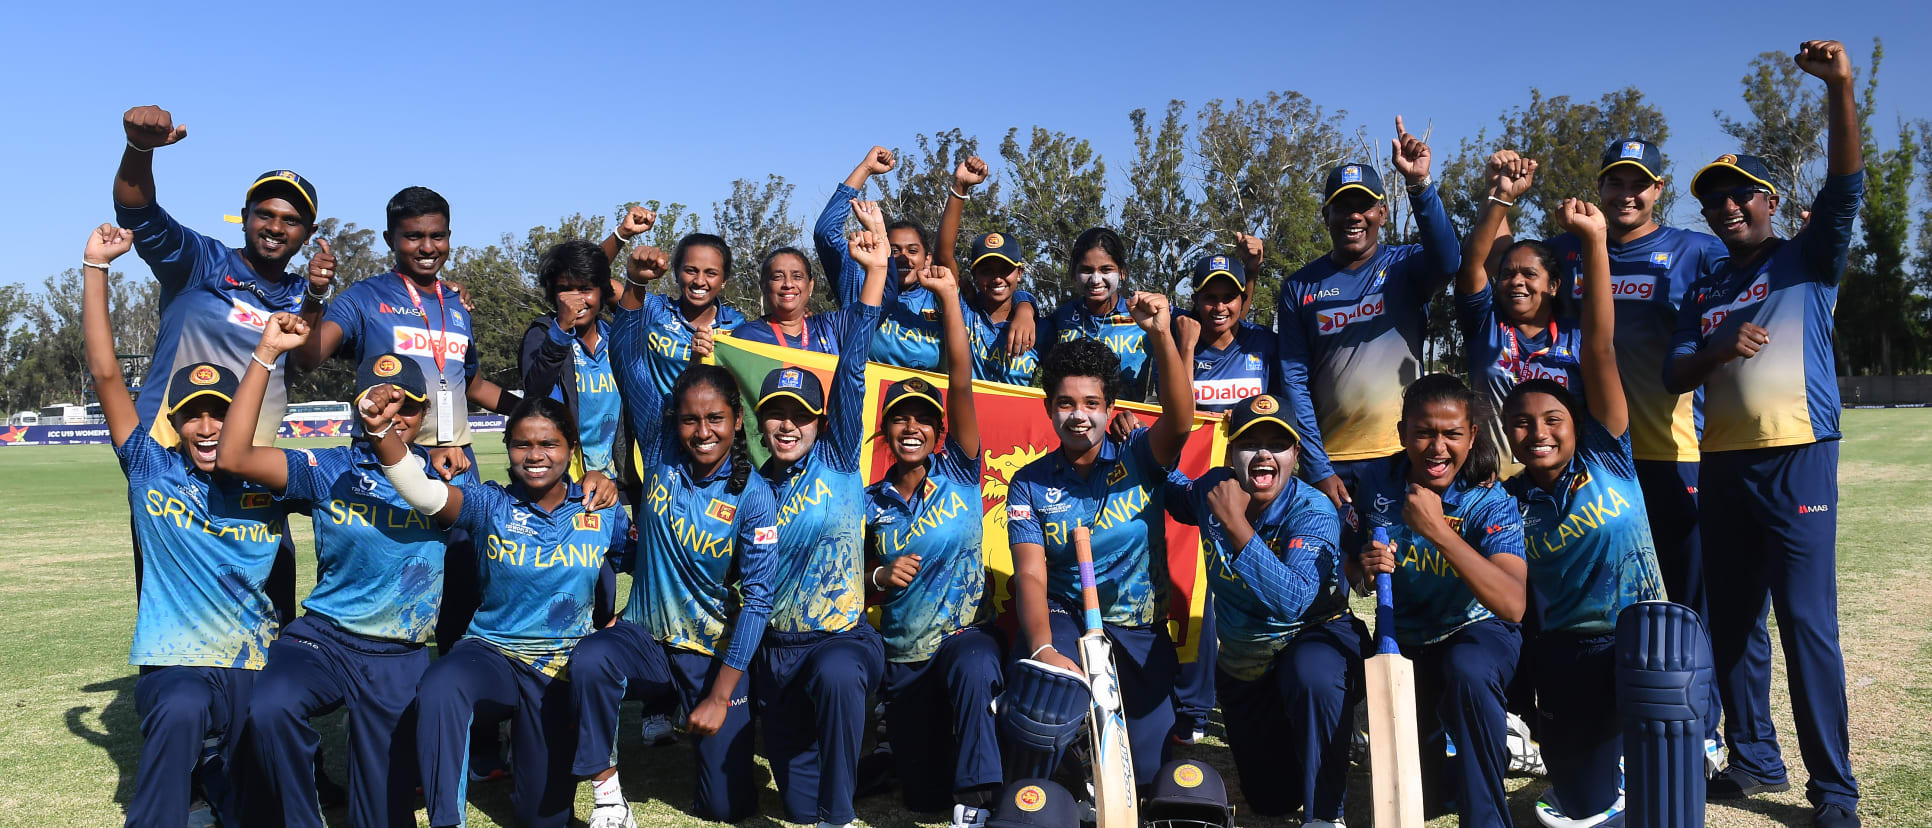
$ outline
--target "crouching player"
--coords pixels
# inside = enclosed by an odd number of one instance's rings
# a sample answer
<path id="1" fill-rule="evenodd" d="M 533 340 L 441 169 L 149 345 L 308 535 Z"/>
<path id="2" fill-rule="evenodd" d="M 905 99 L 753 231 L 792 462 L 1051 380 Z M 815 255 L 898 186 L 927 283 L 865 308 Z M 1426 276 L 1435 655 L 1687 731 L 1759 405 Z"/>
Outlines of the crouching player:
<path id="1" fill-rule="evenodd" d="M 871 566 L 866 583 L 884 595 L 880 618 L 887 662 L 881 695 L 887 703 L 886 722 L 907 810 L 926 813 L 952 807 L 953 827 L 982 823 L 1000 788 L 1002 772 L 991 702 L 1002 690 L 1002 639 L 990 624 L 991 606 L 985 599 L 986 569 L 980 541 L 983 520 L 981 443 L 973 397 L 974 362 L 953 274 L 943 266 L 917 273 L 919 284 L 934 295 L 944 324 L 942 341 L 950 386 L 943 402 L 929 383 L 916 377 L 895 383 L 885 391 L 882 435 L 893 464 L 866 492 L 867 544 Z"/>
<path id="2" fill-rule="evenodd" d="M 434 633 L 443 586 L 445 530 L 406 503 L 382 473 L 367 434 L 342 447 L 292 450 L 253 446 L 248 434 L 238 430 L 223 432 L 216 466 L 226 472 L 269 489 L 297 508 L 312 510 L 316 543 L 316 584 L 303 603 L 304 615 L 291 623 L 272 647 L 248 707 L 249 740 L 273 803 L 264 804 L 264 823 L 321 827 L 314 773 L 319 736 L 307 719 L 341 706 L 347 709 L 350 824 L 358 826 L 414 825 L 413 760 L 408 759 L 414 735 L 400 730 L 430 656 L 426 645 Z M 402 394 L 393 425 L 412 454 L 428 462 L 428 450 L 412 444 L 427 410 L 427 385 L 417 362 L 386 353 L 369 356 L 357 372 L 360 394 L 391 386 Z M 263 403 L 272 364 L 305 341 L 310 325 L 290 313 L 271 316 L 230 410 L 235 417 L 253 419 Z"/>
<path id="3" fill-rule="evenodd" d="M 1242 791 L 1255 812 L 1269 817 L 1300 813 L 1305 825 L 1340 824 L 1349 758 L 1349 729 L 1342 721 L 1362 692 L 1364 624 L 1349 612 L 1343 584 L 1338 510 L 1323 492 L 1293 477 L 1301 438 L 1287 419 L 1293 415 L 1280 397 L 1263 394 L 1240 401 L 1229 414 L 1226 464 L 1192 481 L 1177 472 L 1170 476 L 1166 509 L 1177 521 L 1201 527 L 1208 547 L 1208 583 L 1219 610 L 1216 688 Z"/>
<path id="4" fill-rule="evenodd" d="M 89 236 L 83 257 L 83 332 L 86 359 L 118 459 L 129 482 L 128 497 L 144 571 L 129 662 L 141 668 L 134 695 L 143 738 L 134 793 L 125 823 L 130 826 L 184 826 L 194 777 L 202 762 L 204 738 L 220 733 L 219 764 L 234 768 L 249 696 L 278 631 L 277 614 L 264 589 L 282 538 L 285 510 L 266 489 L 217 470 L 218 442 L 238 383 L 232 372 L 208 362 L 183 366 L 169 380 L 167 396 L 158 412 L 180 437 L 178 451 L 163 448 L 137 413 L 120 371 L 108 307 L 108 264 L 133 246 L 130 231 L 104 224 Z M 232 822 L 240 817 L 235 787 L 209 773 L 202 784 L 217 818 Z"/>
<path id="5" fill-rule="evenodd" d="M 610 491 L 595 505 L 566 474 L 572 455 L 581 449 L 575 421 L 561 403 L 544 397 L 524 401 L 509 416 L 504 430 L 512 485 L 490 482 L 452 486 L 425 475 L 420 459 L 407 450 L 395 425 L 406 394 L 393 387 L 372 390 L 359 402 L 364 427 L 386 477 L 413 509 L 432 516 L 439 527 L 461 527 L 477 538 L 480 604 L 465 636 L 427 668 L 418 689 L 417 750 L 430 826 L 454 826 L 463 824 L 471 723 L 511 718 L 512 802 L 518 824 L 527 828 L 564 825 L 569 821 L 575 785 L 569 769 L 576 742 L 576 723 L 564 675 L 572 648 L 591 632 L 592 604 L 602 573 L 629 552 L 629 522 Z"/>

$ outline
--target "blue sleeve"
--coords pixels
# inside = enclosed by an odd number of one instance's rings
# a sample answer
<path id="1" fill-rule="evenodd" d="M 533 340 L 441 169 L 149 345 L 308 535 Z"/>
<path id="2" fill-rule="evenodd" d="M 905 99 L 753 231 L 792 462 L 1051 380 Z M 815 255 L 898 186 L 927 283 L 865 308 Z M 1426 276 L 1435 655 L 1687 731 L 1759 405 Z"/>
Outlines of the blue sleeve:
<path id="1" fill-rule="evenodd" d="M 1691 286 L 1707 278 L 1715 275 L 1728 261 L 1729 253 L 1721 241 L 1711 236 L 1706 235 L 1702 246 L 1699 267 L 1691 272 L 1685 284 L 1671 286 L 1677 292 L 1669 298 L 1673 308 L 1679 308 L 1688 297 Z"/>
<path id="2" fill-rule="evenodd" d="M 342 330 L 342 338 L 337 349 L 337 354 L 346 354 L 359 365 L 364 318 L 361 297 L 365 291 L 357 290 L 361 283 L 349 287 L 328 306 L 322 321 L 335 323 Z M 472 340 L 471 353 L 476 350 Z"/>
<path id="3" fill-rule="evenodd" d="M 1481 508 L 1463 521 L 1463 537 L 1474 549 L 1487 558 L 1502 554 L 1514 555 L 1519 558 L 1526 558 L 1526 547 L 1518 501 L 1498 484 L 1486 488 L 1490 495 Z M 1473 488 L 1464 496 L 1473 496 L 1479 491 Z"/>
<path id="4" fill-rule="evenodd" d="M 1699 294 L 1704 287 L 1712 284 L 1712 280 L 1700 279 L 1684 292 L 1678 310 L 1677 324 L 1670 340 L 1670 347 L 1663 363 L 1663 384 L 1666 389 L 1675 388 L 1672 379 L 1674 361 L 1679 358 L 1687 358 L 1697 353 L 1702 347 L 1702 321 L 1703 303 Z"/>
<path id="5" fill-rule="evenodd" d="M 1848 252 L 1864 189 L 1864 174 L 1862 170 L 1844 175 L 1827 177 L 1813 202 L 1809 224 L 1799 232 L 1797 240 L 1809 269 L 1808 277 L 1835 286 L 1842 277 L 1847 264 Z"/>
<path id="6" fill-rule="evenodd" d="M 1058 340 L 1058 318 L 1057 307 L 1053 313 L 1037 312 L 1036 319 L 1035 351 L 1043 364 L 1045 359 Z"/>
<path id="7" fill-rule="evenodd" d="M 1277 300 L 1277 351 L 1281 389 L 1293 413 L 1296 426 L 1302 437 L 1300 464 L 1306 469 L 1306 478 L 1311 482 L 1322 480 L 1335 474 L 1322 445 L 1322 439 L 1308 387 L 1309 377 L 1309 348 L 1298 309 L 1292 304 L 1298 292 L 1290 289 L 1286 283 Z"/>
<path id="8" fill-rule="evenodd" d="M 328 498 L 333 477 L 340 473 L 332 453 L 344 449 L 293 449 L 283 451 L 286 464 L 286 484 L 281 495 L 284 500 L 314 503 Z"/>
<path id="9" fill-rule="evenodd" d="M 137 486 L 161 471 L 177 452 L 162 447 L 151 436 L 151 422 L 141 422 L 115 452 L 130 486 Z"/>
<path id="10" fill-rule="evenodd" d="M 1458 326 L 1465 341 L 1465 354 L 1474 349 L 1470 347 L 1479 337 L 1485 336 L 1494 302 L 1493 285 L 1486 285 L 1483 289 L 1472 294 L 1456 293 L 1455 300 Z"/>
<path id="11" fill-rule="evenodd" d="M 983 479 L 982 455 L 969 455 L 949 433 L 944 442 L 943 451 L 934 458 L 940 473 L 947 478 L 966 485 L 979 486 Z"/>
<path id="12" fill-rule="evenodd" d="M 1419 263 L 1424 272 L 1414 274 L 1422 288 L 1414 298 L 1418 304 L 1424 304 L 1451 279 L 1461 266 L 1461 251 L 1454 227 L 1447 215 L 1436 184 L 1432 183 L 1420 194 L 1411 196 L 1410 203 L 1418 228 L 1423 254 Z"/>
<path id="13" fill-rule="evenodd" d="M 180 224 L 156 203 L 150 202 L 147 206 L 134 209 L 115 203 L 116 223 L 131 232 L 136 251 L 154 274 L 165 298 L 186 288 L 194 276 L 198 266 L 225 252 L 224 246 Z"/>
<path id="14" fill-rule="evenodd" d="M 814 226 L 814 241 L 821 268 L 829 282 L 834 303 L 842 307 L 855 302 L 860 293 L 864 278 L 864 268 L 850 257 L 844 231 L 851 213 L 850 201 L 861 196 L 856 190 L 840 182 Z"/>
<path id="15" fill-rule="evenodd" d="M 724 656 L 724 664 L 742 670 L 746 669 L 766 628 L 773 605 L 773 586 L 778 564 L 776 507 L 772 491 L 755 472 L 748 482 L 738 505 L 737 518 L 737 567 L 741 576 L 738 591 L 740 606 Z"/>
<path id="16" fill-rule="evenodd" d="M 636 549 L 636 540 L 633 535 L 630 517 L 621 504 L 607 508 L 604 512 L 611 526 L 607 541 L 606 565 L 613 573 L 618 571 L 631 572 L 635 569 Z"/>
<path id="17" fill-rule="evenodd" d="M 500 489 L 487 483 L 456 486 L 463 496 L 463 503 L 453 528 L 461 528 L 476 536 L 487 535 L 495 513 L 501 509 L 508 496 Z"/>
<path id="18" fill-rule="evenodd" d="M 1009 488 L 1007 499 L 1007 528 L 1009 545 L 1028 543 L 1044 546 L 1044 532 L 1036 507 L 1033 490 L 1022 469 Z"/>
<path id="19" fill-rule="evenodd" d="M 844 473 L 854 473 L 859 470 L 865 395 L 865 369 L 869 356 L 872 329 L 877 323 L 881 308 L 863 304 L 850 307 L 846 329 L 841 334 L 843 343 L 829 392 L 826 433 L 822 437 L 826 450 L 825 459 L 834 469 Z"/>
<path id="20" fill-rule="evenodd" d="M 1629 428 L 1620 436 L 1611 435 L 1599 421 L 1586 415 L 1584 419 L 1585 425 L 1579 447 L 1587 463 L 1606 468 L 1621 478 L 1635 480 L 1636 474 Z"/>
<path id="21" fill-rule="evenodd" d="M 1169 517 L 1179 523 L 1192 526 L 1199 526 L 1198 507 L 1195 501 L 1195 481 L 1177 469 L 1168 473 L 1165 482 L 1165 508 Z"/>
<path id="22" fill-rule="evenodd" d="M 1176 468 L 1160 463 L 1155 456 L 1151 441 L 1152 429 L 1144 426 L 1136 428 L 1128 437 L 1124 449 L 1131 452 L 1136 461 L 1144 468 L 1158 471 L 1162 477 Z M 1153 482 L 1152 487 L 1158 490 L 1159 484 Z"/>
<path id="23" fill-rule="evenodd" d="M 1042 315 L 1038 304 L 1031 293 L 1023 289 L 1015 291 L 1011 298 L 1013 305 L 1017 306 L 1021 304 L 1031 305 L 1035 308 L 1036 322 L 1038 317 Z"/>
<path id="24" fill-rule="evenodd" d="M 1330 558 L 1339 543 L 1340 524 L 1335 511 L 1325 498 L 1319 498 L 1321 508 L 1290 515 L 1290 533 L 1280 557 L 1263 542 L 1259 532 L 1231 559 L 1230 566 L 1250 587 L 1253 594 L 1266 604 L 1277 618 L 1298 618 L 1306 611 L 1314 599 L 1322 578 L 1320 562 Z"/>
<path id="25" fill-rule="evenodd" d="M 631 310 L 620 307 L 615 309 L 608 347 L 610 360 L 641 463 L 637 471 L 640 479 L 662 463 L 664 455 L 663 437 L 666 412 L 663 398 L 649 372 L 646 344 L 648 313 L 643 309 Z"/>

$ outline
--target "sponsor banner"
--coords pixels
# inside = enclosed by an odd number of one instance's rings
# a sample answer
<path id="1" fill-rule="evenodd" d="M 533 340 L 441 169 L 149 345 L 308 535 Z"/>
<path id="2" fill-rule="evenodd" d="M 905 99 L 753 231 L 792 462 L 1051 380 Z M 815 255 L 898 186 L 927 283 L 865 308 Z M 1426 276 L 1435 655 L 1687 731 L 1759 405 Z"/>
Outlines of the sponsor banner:
<path id="1" fill-rule="evenodd" d="M 105 424 L 83 425 L 0 426 L 0 446 L 81 445 L 111 443 L 109 429 Z M 277 439 L 344 438 L 352 436 L 351 421 L 340 419 L 281 422 L 277 432 Z M 470 430 L 474 433 L 503 432 L 506 418 L 501 415 L 470 415 Z"/>
<path id="2" fill-rule="evenodd" d="M 1009 586 L 1013 565 L 1006 533 L 1006 495 L 1012 477 L 1028 463 L 1046 455 L 1057 446 L 1039 389 L 975 380 L 974 396 L 983 442 L 982 502 L 984 509 L 982 541 L 989 577 L 988 599 L 992 601 L 1000 624 L 1010 632 L 1017 630 L 1017 618 Z M 1198 530 L 1169 520 L 1167 534 L 1170 593 L 1169 627 L 1184 662 L 1195 660 L 1207 588 Z M 723 337 L 718 339 L 714 359 L 733 373 L 748 399 L 753 399 L 766 374 L 787 365 L 814 371 L 829 390 L 837 357 Z M 866 398 L 861 432 L 868 436 L 879 432 L 885 387 L 904 378 L 920 377 L 940 389 L 948 385 L 946 376 L 868 362 L 865 375 Z M 1184 448 L 1178 468 L 1191 476 L 1200 476 L 1224 453 L 1225 439 L 1218 414 L 1196 417 L 1194 434 Z M 862 451 L 863 478 L 868 482 L 880 480 L 891 461 L 882 441 L 870 441 Z M 1123 402 L 1118 405 L 1150 424 L 1160 415 L 1157 406 Z M 755 435 L 748 446 L 755 462 L 762 465 L 768 454 Z"/>

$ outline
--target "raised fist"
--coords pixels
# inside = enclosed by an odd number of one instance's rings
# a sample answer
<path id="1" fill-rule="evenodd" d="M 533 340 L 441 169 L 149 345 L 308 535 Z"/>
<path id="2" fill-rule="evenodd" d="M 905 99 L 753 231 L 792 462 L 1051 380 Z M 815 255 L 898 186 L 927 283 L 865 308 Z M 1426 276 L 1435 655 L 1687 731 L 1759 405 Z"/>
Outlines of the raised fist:
<path id="1" fill-rule="evenodd" d="M 1494 196 L 1507 201 L 1514 201 L 1530 188 L 1539 162 L 1519 155 L 1516 151 L 1505 149 L 1492 154 L 1487 161 L 1485 175 Z"/>
<path id="2" fill-rule="evenodd" d="M 1235 251 L 1237 258 L 1241 261 L 1251 280 L 1259 273 L 1263 263 L 1264 249 L 1264 243 L 1261 238 L 1244 233 L 1237 233 L 1236 238 Z"/>
<path id="3" fill-rule="evenodd" d="M 1603 238 L 1606 233 L 1606 218 L 1595 205 L 1583 200 L 1572 198 L 1564 201 L 1556 211 L 1556 218 L 1560 227 L 1566 231 L 1585 238 Z"/>
<path id="4" fill-rule="evenodd" d="M 1129 311 L 1135 322 L 1145 331 L 1151 333 L 1168 331 L 1171 322 L 1167 297 L 1159 293 L 1136 291 L 1130 300 Z"/>
<path id="5" fill-rule="evenodd" d="M 891 171 L 897 165 L 892 153 L 884 147 L 875 145 L 868 152 L 859 166 L 867 175 L 877 175 Z"/>
<path id="6" fill-rule="evenodd" d="M 627 279 L 636 283 L 643 283 L 657 278 L 665 273 L 669 267 L 669 257 L 664 251 L 654 246 L 640 245 L 632 250 L 626 262 Z"/>
<path id="7" fill-rule="evenodd" d="M 934 265 L 915 272 L 919 285 L 939 295 L 952 295 L 958 291 L 958 282 L 952 270 L 942 266 Z"/>
<path id="8" fill-rule="evenodd" d="M 1412 135 L 1406 130 L 1403 117 L 1398 114 L 1396 121 L 1397 137 L 1392 140 L 1393 147 L 1392 160 L 1394 165 L 1410 184 L 1418 184 L 1429 177 L 1431 162 L 1430 148 L 1421 139 Z"/>
<path id="9" fill-rule="evenodd" d="M 258 348 L 279 355 L 300 346 L 306 342 L 310 329 L 309 325 L 299 316 L 285 312 L 278 312 L 271 315 L 265 326 Z M 263 360 L 272 363 L 274 359 Z"/>
<path id="10" fill-rule="evenodd" d="M 132 247 L 132 232 L 109 223 L 104 223 L 89 234 L 83 253 L 83 260 L 101 264 L 110 263 Z"/>
<path id="11" fill-rule="evenodd" d="M 635 205 L 628 208 L 628 212 L 621 220 L 615 232 L 620 239 L 627 240 L 633 239 L 644 233 L 649 232 L 654 226 L 656 219 L 655 213 L 644 207 Z"/>
<path id="12" fill-rule="evenodd" d="M 400 389 L 391 384 L 382 384 L 370 388 L 363 394 L 358 403 L 358 410 L 365 432 L 385 432 L 399 410 L 404 397 Z"/>
<path id="13" fill-rule="evenodd" d="M 883 236 L 868 230 L 862 230 L 850 235 L 848 247 L 853 260 L 868 269 L 885 268 L 890 257 L 890 249 Z"/>
<path id="14" fill-rule="evenodd" d="M 184 139 L 187 133 L 185 125 L 176 126 L 169 112 L 157 106 L 150 105 L 133 107 L 124 114 L 124 128 L 128 143 L 139 149 L 150 150 L 156 147 L 170 145 Z"/>
<path id="15" fill-rule="evenodd" d="M 1800 70 L 1829 82 L 1850 82 L 1853 74 L 1849 54 L 1841 42 L 1830 40 L 1813 40 L 1802 43 L 1793 58 Z"/>
<path id="16" fill-rule="evenodd" d="M 968 158 L 959 165 L 954 173 L 955 181 L 961 192 L 965 192 L 972 187 L 982 183 L 988 178 L 990 169 L 986 162 L 977 156 L 973 156 Z"/>

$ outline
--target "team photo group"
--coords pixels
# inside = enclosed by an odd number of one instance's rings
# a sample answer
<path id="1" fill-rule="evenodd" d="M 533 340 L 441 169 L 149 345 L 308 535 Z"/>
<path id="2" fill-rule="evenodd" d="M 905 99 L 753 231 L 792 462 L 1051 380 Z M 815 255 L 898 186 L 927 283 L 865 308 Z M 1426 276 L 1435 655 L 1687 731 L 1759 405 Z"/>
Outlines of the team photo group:
<path id="1" fill-rule="evenodd" d="M 654 211 L 633 206 L 606 238 L 555 243 L 535 267 L 547 312 L 524 330 L 515 390 L 480 374 L 471 292 L 445 278 L 452 206 L 432 189 L 406 186 L 385 205 L 391 270 L 344 284 L 318 227 L 318 183 L 283 168 L 246 180 L 238 247 L 184 225 L 160 206 L 156 159 L 193 149 L 175 114 L 154 105 L 128 109 L 110 221 L 86 235 L 82 311 L 86 362 L 127 488 L 138 591 L 130 651 L 141 743 L 127 825 L 184 826 L 202 801 L 221 826 L 320 826 L 338 798 L 350 826 L 462 826 L 473 788 L 502 785 L 517 825 L 634 828 L 648 799 L 703 821 L 851 826 L 871 795 L 950 826 L 1231 826 L 1238 815 L 1293 825 L 1513 825 L 1505 776 L 1531 774 L 1541 826 L 1703 826 L 1707 802 L 1790 790 L 1771 702 L 1773 606 L 1812 826 L 1859 825 L 1836 587 L 1840 397 L 1833 362 L 1833 311 L 1865 185 L 1852 61 L 1838 41 L 1805 41 L 1791 61 L 1824 85 L 1828 166 L 1802 231 L 1781 239 L 1773 224 L 1791 188 L 1763 158 L 1725 153 L 1672 183 L 1653 135 L 1625 135 L 1603 147 L 1594 192 L 1556 193 L 1555 238 L 1520 237 L 1510 209 L 1537 186 L 1538 158 L 1492 145 L 1475 229 L 1460 235 L 1445 209 L 1429 142 L 1398 119 L 1386 154 L 1332 165 L 1316 197 L 1330 252 L 1287 272 L 1266 265 L 1270 241 L 1243 233 L 1195 260 L 1179 297 L 1128 289 L 1129 246 L 1114 228 L 1090 227 L 1067 244 L 1067 292 L 1029 279 L 1022 241 L 998 229 L 961 238 L 962 214 L 993 171 L 977 156 L 958 164 L 938 227 L 886 214 L 865 190 L 902 160 L 870 148 L 817 216 L 812 247 L 759 251 L 757 308 L 726 305 L 733 245 L 697 231 L 660 250 Z M 353 436 L 341 447 L 276 447 L 293 380 L 333 360 L 355 370 Z M 117 344 L 108 269 L 133 250 L 159 282 L 159 336 Z M 1024 394 L 1046 450 L 999 483 L 1004 514 L 986 514 L 991 437 L 1020 415 L 987 407 L 994 394 Z M 618 773 L 625 702 L 639 702 L 644 742 L 688 744 L 693 789 Z M 1170 620 L 1174 528 L 1198 533 L 1200 580 L 1185 647 Z M 1449 292 L 1464 363 L 1431 373 L 1422 351 L 1431 300 Z M 479 468 L 470 411 L 501 414 L 508 470 Z M 312 523 L 314 587 L 297 604 L 291 520 Z M 1693 201 L 1702 226 L 1662 226 L 1657 202 L 1675 187 Z M 1274 286 L 1272 325 L 1250 321 L 1258 286 Z M 153 354 L 144 382 L 122 377 L 125 352 Z M 1211 722 L 1229 761 L 1197 760 Z M 721 356 L 744 348 L 767 356 L 751 374 Z M 326 753 L 347 760 L 339 784 L 320 770 Z M 1387 243 L 1406 211 L 1416 244 Z M 340 740 L 310 722 L 340 710 Z M 1204 463 L 1181 462 L 1188 446 L 1213 446 Z"/>

